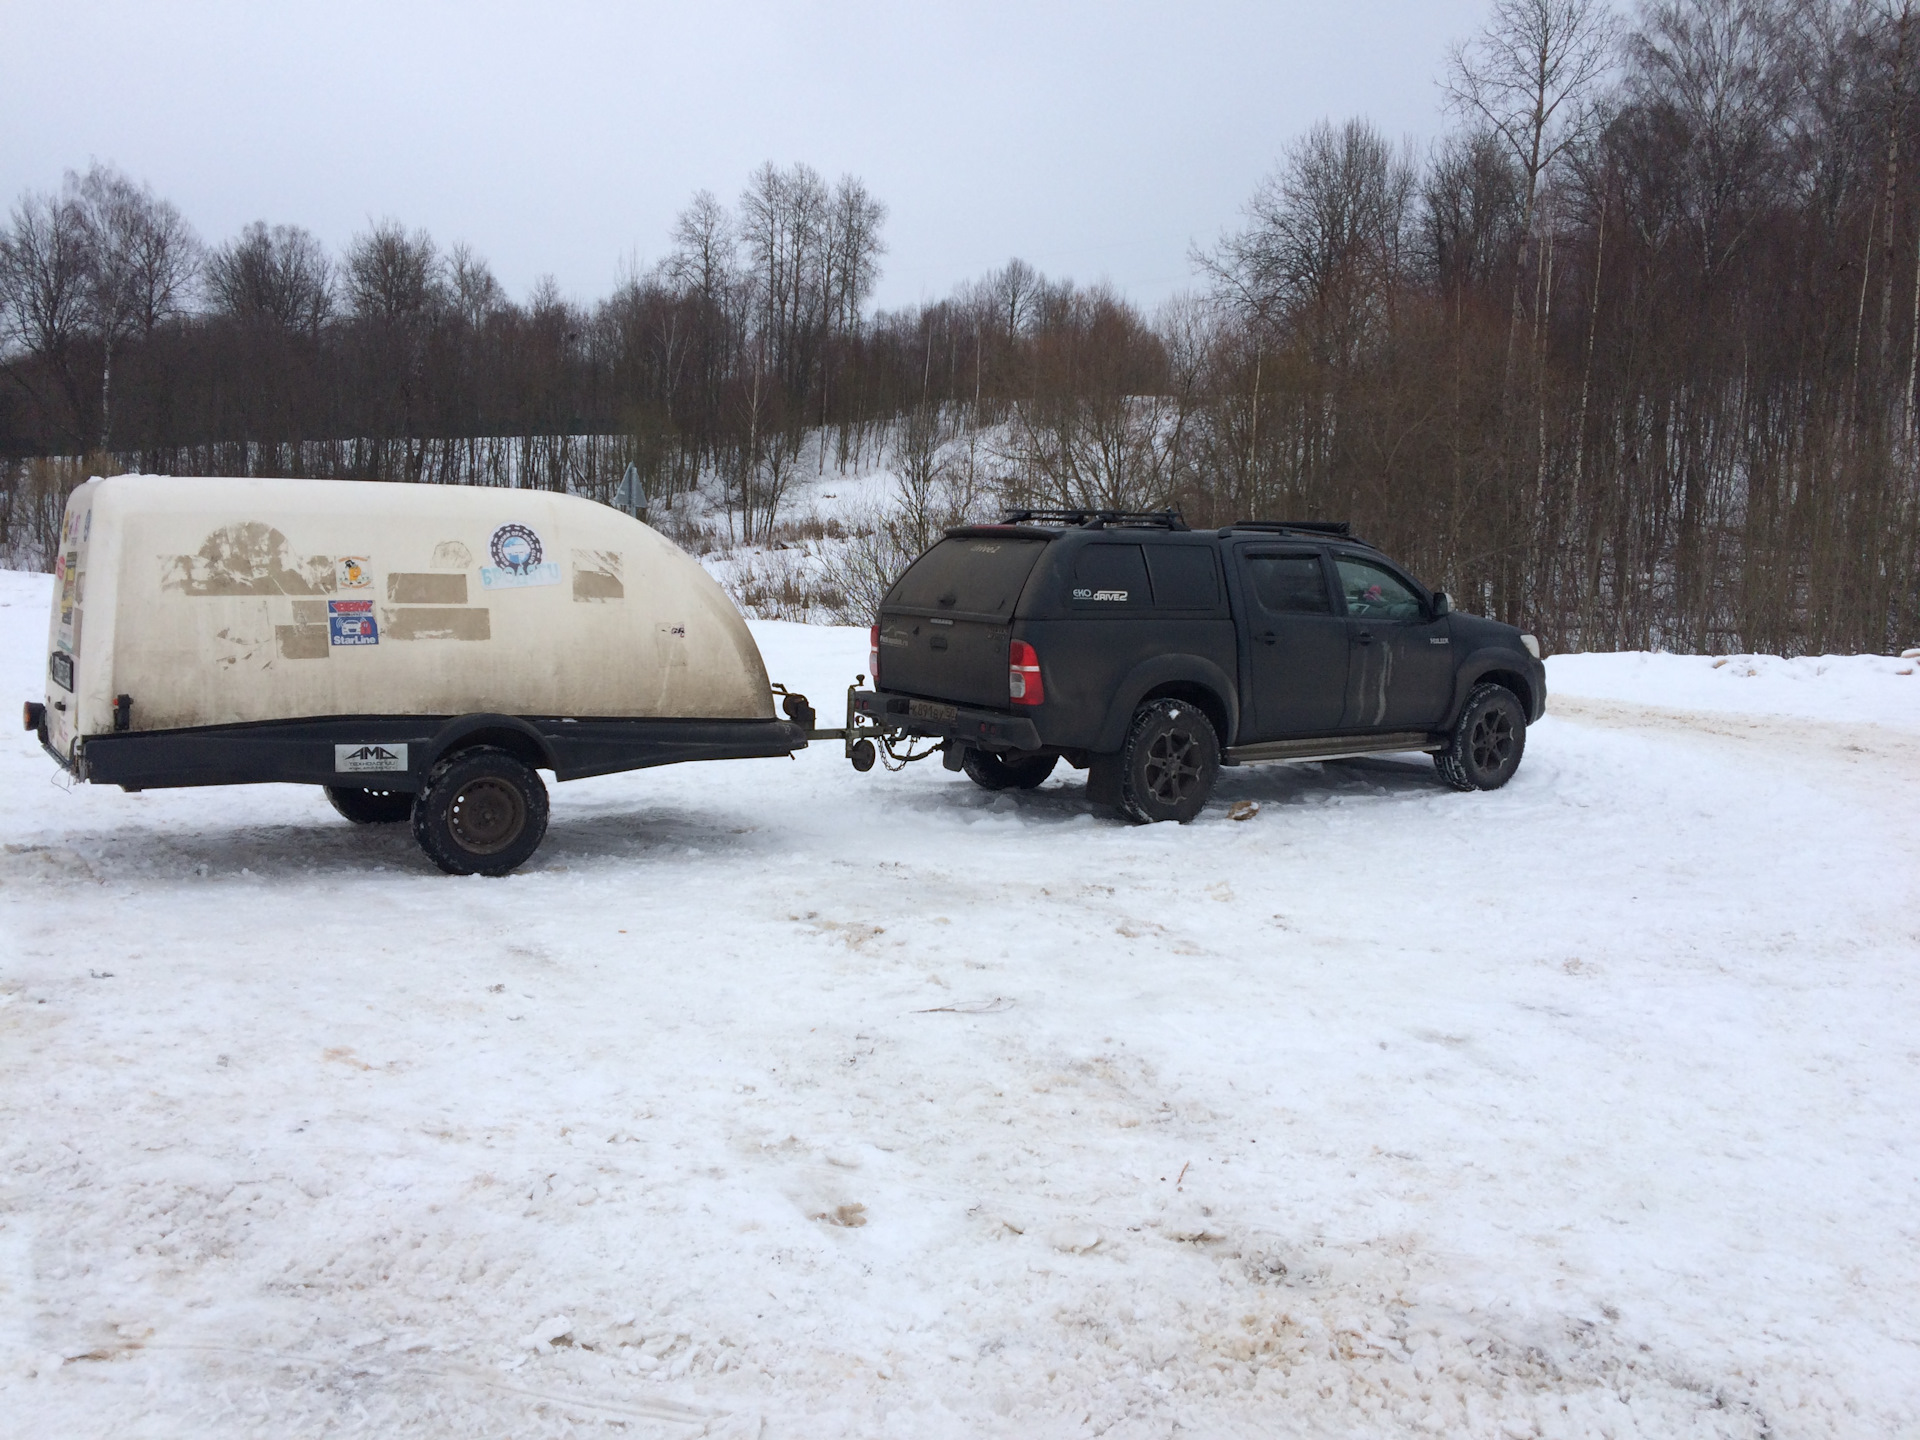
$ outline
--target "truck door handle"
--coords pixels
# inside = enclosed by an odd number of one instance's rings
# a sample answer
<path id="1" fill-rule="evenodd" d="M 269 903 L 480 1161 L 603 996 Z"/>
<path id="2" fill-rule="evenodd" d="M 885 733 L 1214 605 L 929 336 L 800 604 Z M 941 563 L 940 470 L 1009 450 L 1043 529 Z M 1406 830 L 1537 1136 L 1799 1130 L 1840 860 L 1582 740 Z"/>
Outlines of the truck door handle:
<path id="1" fill-rule="evenodd" d="M 1372 643 L 1374 637 L 1370 631 L 1361 631 L 1356 634 L 1355 638 L 1357 642 L 1362 645 L 1368 645 Z"/>
<path id="2" fill-rule="evenodd" d="M 1259 635 L 1257 638 L 1266 644 L 1273 645 L 1277 643 L 1278 636 L 1276 632 L 1270 630 Z"/>

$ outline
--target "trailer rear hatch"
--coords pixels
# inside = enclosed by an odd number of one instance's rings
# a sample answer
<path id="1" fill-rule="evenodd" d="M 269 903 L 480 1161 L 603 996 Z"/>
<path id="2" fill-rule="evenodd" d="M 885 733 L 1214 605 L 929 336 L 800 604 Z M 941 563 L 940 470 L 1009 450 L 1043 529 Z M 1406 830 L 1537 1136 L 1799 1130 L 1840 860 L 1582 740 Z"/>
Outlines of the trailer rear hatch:
<path id="1" fill-rule="evenodd" d="M 1005 708 L 1008 704 L 1008 653 L 1011 623 L 1020 595 L 1051 537 L 993 526 L 946 537 L 907 569 L 882 602 L 879 621 L 879 670 L 875 687 L 955 703 Z"/>
<path id="2" fill-rule="evenodd" d="M 71 761 L 74 741 L 80 733 L 80 676 L 92 503 L 96 487 L 82 487 L 71 494 L 63 519 L 59 553 L 55 557 L 55 581 L 46 673 L 46 744 L 65 764 Z"/>

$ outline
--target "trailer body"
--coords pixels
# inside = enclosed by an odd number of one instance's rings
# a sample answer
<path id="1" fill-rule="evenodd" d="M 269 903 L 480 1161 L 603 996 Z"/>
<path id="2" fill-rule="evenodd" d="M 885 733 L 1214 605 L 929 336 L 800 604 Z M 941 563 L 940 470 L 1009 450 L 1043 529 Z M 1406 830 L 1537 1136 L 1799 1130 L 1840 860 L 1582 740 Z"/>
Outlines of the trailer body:
<path id="1" fill-rule="evenodd" d="M 575 496 L 535 491 L 321 480 L 128 476 L 91 480 L 72 495 L 64 518 L 49 639 L 45 705 L 28 707 L 45 748 L 78 779 L 135 788 L 284 781 L 414 795 L 447 755 L 489 745 L 565 779 L 684 760 L 784 755 L 805 745 L 805 730 L 776 716 L 764 662 L 738 610 L 700 565 L 639 520 Z"/>

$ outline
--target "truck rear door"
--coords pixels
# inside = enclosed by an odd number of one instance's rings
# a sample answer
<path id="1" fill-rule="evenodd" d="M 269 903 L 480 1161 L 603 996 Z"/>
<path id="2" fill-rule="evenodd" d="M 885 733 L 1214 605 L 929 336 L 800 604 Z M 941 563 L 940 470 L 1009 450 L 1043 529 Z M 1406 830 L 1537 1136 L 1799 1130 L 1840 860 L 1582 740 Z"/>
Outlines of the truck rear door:
<path id="1" fill-rule="evenodd" d="M 1335 612 L 1322 559 L 1317 548 L 1259 543 L 1234 547 L 1242 603 L 1236 608 L 1249 683 L 1242 730 L 1244 740 L 1269 741 L 1334 732 L 1340 727 L 1348 686 L 1349 640 L 1344 619 Z"/>
<path id="2" fill-rule="evenodd" d="M 879 620 L 879 688 L 961 704 L 1006 708 L 1008 704 L 1008 651 L 1011 621 L 1022 591 L 1048 539 L 1028 536 L 971 535 L 946 538 L 913 563 L 882 602 Z"/>

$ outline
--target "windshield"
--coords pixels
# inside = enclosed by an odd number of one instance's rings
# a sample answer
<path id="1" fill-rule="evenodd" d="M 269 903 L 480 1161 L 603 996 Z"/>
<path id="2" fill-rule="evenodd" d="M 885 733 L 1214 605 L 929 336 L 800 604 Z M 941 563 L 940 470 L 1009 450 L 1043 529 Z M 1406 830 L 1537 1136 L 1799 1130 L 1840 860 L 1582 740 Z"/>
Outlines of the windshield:
<path id="1" fill-rule="evenodd" d="M 966 613 L 1008 619 L 1047 540 L 1012 536 L 974 536 L 944 539 L 912 565 L 895 584 L 884 603 L 891 606 Z"/>

